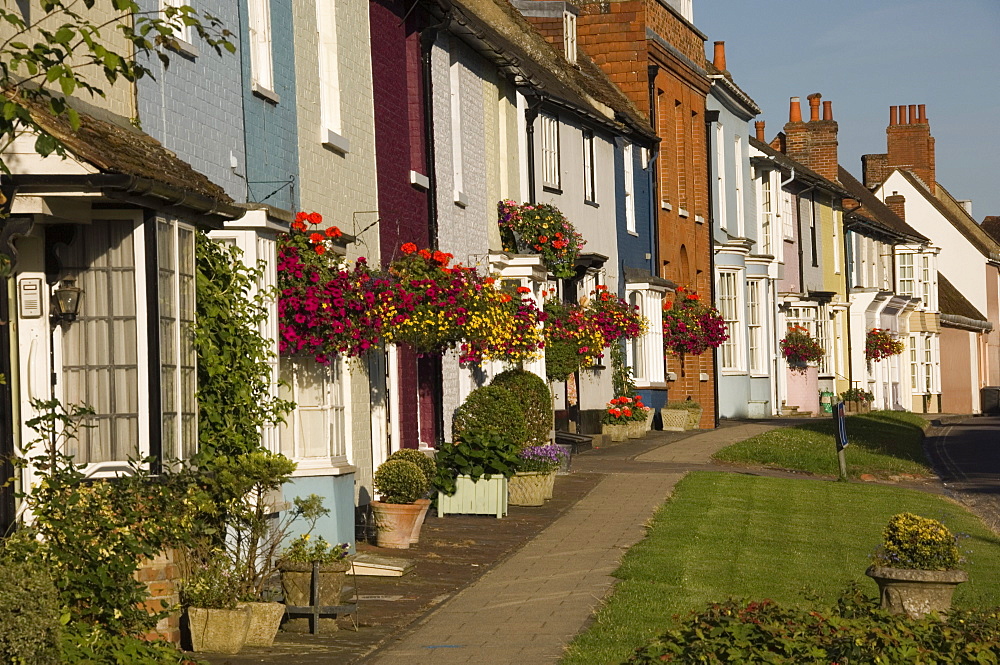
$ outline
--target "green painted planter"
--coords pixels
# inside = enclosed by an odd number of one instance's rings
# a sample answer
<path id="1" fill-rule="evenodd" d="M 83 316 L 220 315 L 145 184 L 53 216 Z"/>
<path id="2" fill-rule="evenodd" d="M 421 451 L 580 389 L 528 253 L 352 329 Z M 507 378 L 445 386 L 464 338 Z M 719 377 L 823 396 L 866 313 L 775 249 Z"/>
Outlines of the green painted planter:
<path id="1" fill-rule="evenodd" d="M 488 479 L 484 477 L 474 483 L 469 476 L 460 475 L 456 480 L 456 491 L 454 495 L 449 496 L 439 492 L 438 497 L 438 514 L 441 518 L 448 514 L 471 514 L 494 515 L 498 518 L 508 515 L 508 480 L 502 476 L 493 476 Z"/>

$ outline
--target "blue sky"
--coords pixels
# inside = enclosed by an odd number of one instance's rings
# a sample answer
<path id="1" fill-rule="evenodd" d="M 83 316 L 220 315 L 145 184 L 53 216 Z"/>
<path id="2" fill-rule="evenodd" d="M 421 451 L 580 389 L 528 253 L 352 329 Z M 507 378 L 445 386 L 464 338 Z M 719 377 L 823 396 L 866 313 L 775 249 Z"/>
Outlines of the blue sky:
<path id="1" fill-rule="evenodd" d="M 737 84 L 759 104 L 769 140 L 787 122 L 789 97 L 801 96 L 804 115 L 808 118 L 807 95 L 817 91 L 833 104 L 834 119 L 839 123 L 839 162 L 861 180 L 860 155 L 885 152 L 885 133 L 891 105 L 926 104 L 932 136 L 936 139 L 937 180 L 956 198 L 973 200 L 973 216 L 980 222 L 985 215 L 1000 215 L 1000 0 L 694 0 L 694 23 L 707 37 L 707 55 L 711 57 L 713 41 L 726 41 L 727 66 Z"/>

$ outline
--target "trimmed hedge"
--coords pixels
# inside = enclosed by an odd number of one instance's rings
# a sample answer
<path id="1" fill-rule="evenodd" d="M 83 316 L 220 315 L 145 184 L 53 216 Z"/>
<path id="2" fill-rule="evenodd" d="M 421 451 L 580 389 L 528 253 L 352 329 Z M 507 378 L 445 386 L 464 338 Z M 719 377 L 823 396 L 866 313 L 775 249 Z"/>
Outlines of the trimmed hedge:
<path id="1" fill-rule="evenodd" d="M 521 369 L 510 369 L 495 376 L 490 385 L 506 388 L 520 398 L 529 437 L 527 446 L 543 446 L 549 444 L 549 435 L 553 425 L 552 397 L 548 386 L 545 381 L 535 374 Z"/>
<path id="2" fill-rule="evenodd" d="M 46 665 L 60 662 L 59 645 L 62 626 L 59 596 L 50 573 L 37 564 L 3 559 L 0 563 L 0 662 L 16 665 Z"/>
<path id="3" fill-rule="evenodd" d="M 492 432 L 518 448 L 524 447 L 531 437 L 525 420 L 524 399 L 505 386 L 489 385 L 474 389 L 455 413 L 452 428 L 453 442 L 463 441 L 469 432 L 478 435 Z"/>

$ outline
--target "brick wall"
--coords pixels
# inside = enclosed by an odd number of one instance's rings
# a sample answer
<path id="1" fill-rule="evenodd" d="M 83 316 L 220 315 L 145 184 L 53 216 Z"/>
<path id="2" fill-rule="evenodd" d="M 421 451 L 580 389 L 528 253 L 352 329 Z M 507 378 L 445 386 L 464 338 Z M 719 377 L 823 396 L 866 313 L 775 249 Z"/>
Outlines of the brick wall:
<path id="1" fill-rule="evenodd" d="M 687 21 L 665 7 L 660 0 L 646 0 L 647 12 L 646 26 L 667 42 L 686 58 L 701 68 L 705 62 L 704 45 L 704 37 Z"/>
<path id="2" fill-rule="evenodd" d="M 246 172 L 242 99 L 243 77 L 239 53 L 218 56 L 203 44 L 199 44 L 200 56 L 192 58 L 169 51 L 170 65 L 165 69 L 156 57 L 144 61 L 156 78 L 145 77 L 136 83 L 138 114 L 142 129 L 225 190 L 236 201 L 246 201 L 246 184 L 230 167 L 230 152 L 236 157 L 238 164 L 237 172 L 243 176 Z M 241 49 L 241 35 L 237 3 L 207 0 L 196 8 L 216 15 L 235 35 L 231 38 Z M 157 11 L 159 6 L 158 0 L 142 0 L 139 7 L 144 11 Z"/>
<path id="3" fill-rule="evenodd" d="M 890 123 L 887 129 L 887 167 L 908 169 L 916 175 L 934 192 L 936 187 L 935 142 L 931 136 L 924 105 L 912 105 L 908 106 L 890 107 Z"/>
<path id="4" fill-rule="evenodd" d="M 632 0 L 625 2 L 596 2 L 580 4 L 577 25 L 578 44 L 643 112 L 648 113 L 649 104 L 648 95 L 646 28 L 646 8 L 642 0 Z"/>
<path id="5" fill-rule="evenodd" d="M 180 574 L 175 550 L 168 550 L 142 563 L 136 574 L 136 579 L 146 585 L 149 595 L 144 604 L 149 613 L 157 613 L 169 608 L 176 608 L 179 604 L 179 586 Z M 164 639 L 175 644 L 180 644 L 180 612 L 176 610 L 159 621 L 155 629 L 144 636 L 148 640 Z"/>

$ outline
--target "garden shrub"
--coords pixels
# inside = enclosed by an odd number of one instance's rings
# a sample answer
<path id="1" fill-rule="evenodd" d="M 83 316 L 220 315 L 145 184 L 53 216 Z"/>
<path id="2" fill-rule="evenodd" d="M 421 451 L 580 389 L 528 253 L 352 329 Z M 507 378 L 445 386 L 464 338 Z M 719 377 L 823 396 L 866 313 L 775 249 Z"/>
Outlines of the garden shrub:
<path id="1" fill-rule="evenodd" d="M 419 466 L 413 462 L 403 459 L 392 459 L 382 463 L 375 472 L 373 484 L 383 503 L 396 504 L 410 504 L 421 498 L 426 494 L 428 487 L 427 479 Z"/>
<path id="2" fill-rule="evenodd" d="M 941 618 L 910 619 L 904 615 L 892 615 L 878 608 L 878 602 L 864 595 L 855 584 L 842 594 L 835 607 L 818 611 L 778 605 L 772 601 L 749 602 L 732 600 L 711 604 L 704 610 L 692 613 L 677 625 L 633 653 L 626 663 L 649 665 L 667 663 L 768 663 L 829 665 L 833 663 L 995 663 L 1000 644 L 1000 612 L 997 608 L 949 612 Z"/>
<path id="3" fill-rule="evenodd" d="M 525 415 L 525 398 L 506 387 L 498 385 L 488 385 L 473 390 L 454 414 L 452 428 L 453 441 L 458 442 L 466 439 L 469 435 L 492 431 L 518 448 L 526 446 L 530 437 Z"/>
<path id="4" fill-rule="evenodd" d="M 433 481 L 436 473 L 436 465 L 434 459 L 430 456 L 416 449 L 400 449 L 389 456 L 386 460 L 393 460 L 400 459 L 412 462 L 417 465 L 424 474 L 429 487 Z"/>
<path id="5" fill-rule="evenodd" d="M 958 568 L 962 561 L 957 542 L 957 537 L 942 523 L 934 519 L 917 516 L 910 513 L 899 513 L 890 519 L 883 533 L 883 540 L 877 548 L 873 556 L 873 561 L 876 566 L 907 569 L 932 570 L 952 570 Z"/>
<path id="6" fill-rule="evenodd" d="M 63 613 L 50 570 L 36 563 L 13 560 L 0 554 L 0 662 L 15 665 L 47 665 L 59 662 L 59 642 L 62 625 L 61 617 Z"/>
<path id="7" fill-rule="evenodd" d="M 78 665 L 195 665 L 200 662 L 192 660 L 172 644 L 164 641 L 148 641 L 139 637 L 110 633 L 101 628 L 84 624 L 71 624 L 62 634 L 61 645 L 62 663 Z"/>
<path id="8" fill-rule="evenodd" d="M 510 369 L 499 374 L 492 380 L 490 385 L 502 387 L 507 389 L 520 397 L 528 434 L 527 444 L 535 446 L 547 445 L 553 424 L 552 398 L 547 383 L 536 374 L 520 369 Z"/>

